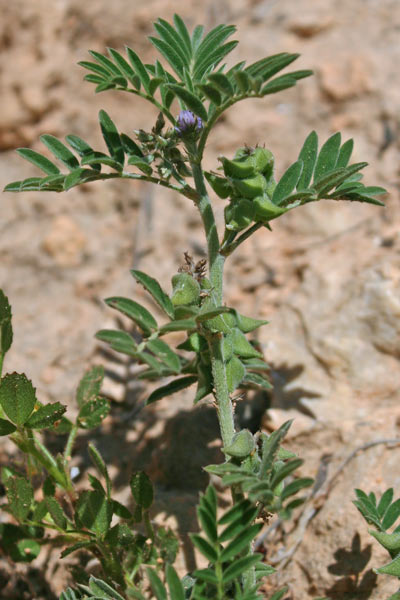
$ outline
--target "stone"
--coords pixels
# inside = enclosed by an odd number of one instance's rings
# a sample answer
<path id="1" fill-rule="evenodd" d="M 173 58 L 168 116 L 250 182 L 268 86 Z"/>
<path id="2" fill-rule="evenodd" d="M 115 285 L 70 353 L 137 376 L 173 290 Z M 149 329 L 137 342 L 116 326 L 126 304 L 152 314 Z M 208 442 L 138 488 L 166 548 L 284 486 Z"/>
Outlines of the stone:
<path id="1" fill-rule="evenodd" d="M 84 249 L 87 243 L 86 236 L 74 220 L 70 217 L 66 215 L 61 215 L 54 218 L 50 230 L 45 236 L 42 241 L 41 247 L 56 263 L 59 267 L 76 267 L 81 263 Z"/>

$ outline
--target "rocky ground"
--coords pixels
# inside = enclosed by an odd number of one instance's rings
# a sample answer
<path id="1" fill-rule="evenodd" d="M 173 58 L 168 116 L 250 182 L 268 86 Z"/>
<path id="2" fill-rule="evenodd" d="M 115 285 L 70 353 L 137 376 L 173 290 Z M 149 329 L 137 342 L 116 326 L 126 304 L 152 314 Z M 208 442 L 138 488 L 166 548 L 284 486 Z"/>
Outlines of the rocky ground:
<path id="1" fill-rule="evenodd" d="M 242 420 L 269 431 L 291 417 L 295 418 L 288 445 L 305 459 L 302 474 L 326 478 L 312 518 L 279 527 L 264 543 L 268 560 L 281 567 L 275 581 L 289 585 L 288 599 L 305 600 L 320 596 L 336 599 L 382 600 L 396 590 L 395 579 L 376 576 L 371 569 L 387 560 L 367 535 L 367 527 L 351 503 L 354 487 L 381 493 L 391 485 L 400 494 L 399 449 L 384 442 L 400 437 L 399 370 L 400 349 L 399 66 L 400 4 L 395 0 L 228 0 L 180 3 L 175 0 L 119 0 L 115 2 L 64 0 L 0 0 L 0 77 L 2 98 L 0 116 L 0 186 L 37 173 L 12 150 L 23 145 L 42 151 L 38 136 L 46 132 L 60 137 L 73 132 L 101 147 L 97 118 L 99 108 L 107 109 L 122 131 L 152 127 L 157 114 L 129 95 L 106 92 L 95 97 L 76 62 L 87 59 L 87 49 L 134 47 L 146 62 L 155 56 L 147 38 L 158 15 L 168 20 L 178 11 L 190 27 L 200 22 L 210 27 L 222 22 L 237 24 L 239 44 L 231 59 L 252 61 L 280 51 L 301 52 L 296 68 L 313 68 L 315 76 L 278 95 L 237 105 L 216 128 L 210 139 L 206 165 L 215 168 L 218 154 L 231 155 L 239 145 L 265 143 L 275 153 L 278 175 L 294 160 L 307 134 L 315 128 L 322 140 L 337 130 L 355 139 L 355 161 L 369 161 L 366 182 L 388 188 L 385 210 L 367 205 L 324 203 L 294 211 L 277 222 L 272 233 L 259 231 L 227 264 L 226 301 L 243 312 L 270 320 L 259 336 L 275 385 L 272 395 L 249 397 L 242 406 Z M 46 193 L 2 194 L 0 218 L 0 282 L 13 306 L 15 338 L 5 369 L 25 372 L 35 383 L 41 400 L 58 400 L 73 407 L 74 389 L 86 365 L 102 363 L 107 367 L 106 393 L 116 401 L 112 416 L 94 437 L 116 474 L 144 466 L 157 484 L 157 501 L 153 518 L 176 526 L 184 538 L 195 526 L 193 507 L 205 482 L 199 467 L 216 459 L 218 436 L 213 408 L 192 408 L 190 394 L 169 398 L 146 410 L 135 411 L 149 391 L 132 377 L 132 365 L 107 358 L 93 337 L 99 328 L 115 325 L 114 317 L 101 300 L 109 295 L 127 295 L 146 300 L 128 273 L 133 266 L 154 275 L 167 289 L 186 249 L 198 259 L 205 254 L 200 222 L 190 202 L 166 191 L 123 182 L 89 184 L 61 195 Z M 28 577 L 38 599 L 55 599 L 69 578 L 56 553 L 31 565 Z M 0 577 L 3 598 L 32 598 L 23 576 L 19 580 L 2 559 Z M 195 558 L 183 551 L 180 569 L 192 568 Z M 116 479 L 121 499 L 126 493 L 123 474 Z M 75 459 L 82 469 L 86 464 L 85 439 L 79 445 L 85 458 Z M 214 200 L 218 219 L 222 219 L 224 201 Z M 1 460 L 12 450 L 3 442 Z M 353 458 L 338 472 L 344 460 L 357 450 Z M 44 564 L 45 582 L 37 575 Z"/>

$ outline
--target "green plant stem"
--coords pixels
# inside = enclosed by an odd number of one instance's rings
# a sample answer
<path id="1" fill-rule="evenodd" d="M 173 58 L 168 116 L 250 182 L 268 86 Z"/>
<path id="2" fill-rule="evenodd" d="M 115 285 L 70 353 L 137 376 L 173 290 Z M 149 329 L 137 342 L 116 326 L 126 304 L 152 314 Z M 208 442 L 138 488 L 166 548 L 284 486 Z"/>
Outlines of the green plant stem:
<path id="1" fill-rule="evenodd" d="M 221 253 L 226 257 L 230 255 L 236 248 L 250 237 L 254 233 L 263 226 L 263 223 L 258 222 L 253 224 L 250 228 L 245 231 L 233 242 L 222 245 L 221 249 Z"/>
<path id="2" fill-rule="evenodd" d="M 71 429 L 69 434 L 64 452 L 64 460 L 67 461 L 69 460 L 72 454 L 72 451 L 73 447 L 78 431 L 78 427 L 77 425 L 73 425 Z"/>
<path id="3" fill-rule="evenodd" d="M 59 485 L 68 492 L 71 492 L 71 488 L 64 473 L 61 473 L 59 469 L 56 461 L 47 448 L 32 434 L 29 438 L 24 431 L 20 431 L 10 435 L 10 439 L 24 452 L 34 457 L 48 472 Z"/>
<path id="4" fill-rule="evenodd" d="M 235 432 L 232 402 L 229 393 L 226 375 L 226 369 L 222 353 L 222 335 L 218 333 L 210 335 L 209 342 L 213 379 L 217 404 L 217 411 L 223 444 L 224 447 L 228 447 L 231 443 Z"/>

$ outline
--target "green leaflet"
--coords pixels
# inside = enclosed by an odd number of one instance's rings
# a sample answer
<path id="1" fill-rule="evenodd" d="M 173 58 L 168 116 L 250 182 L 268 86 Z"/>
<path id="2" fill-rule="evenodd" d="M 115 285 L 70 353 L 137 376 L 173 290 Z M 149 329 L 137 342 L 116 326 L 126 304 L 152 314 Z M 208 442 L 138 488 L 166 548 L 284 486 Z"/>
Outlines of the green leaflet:
<path id="1" fill-rule="evenodd" d="M 185 88 L 181 86 L 174 84 L 167 84 L 167 88 L 173 92 L 192 112 L 203 120 L 203 122 L 206 122 L 208 117 L 207 112 L 204 106 L 200 100 L 192 93 Z"/>
<path id="2" fill-rule="evenodd" d="M 45 134 L 39 137 L 42 142 L 54 155 L 57 158 L 71 171 L 79 167 L 79 163 L 75 156 L 72 153 L 63 143 L 53 136 Z"/>
<path id="3" fill-rule="evenodd" d="M 79 527 L 83 526 L 94 533 L 98 536 L 106 534 L 110 526 L 112 517 L 112 503 L 107 499 L 105 495 L 98 491 L 82 491 L 77 502 L 75 510 L 75 518 L 76 522 Z"/>
<path id="4" fill-rule="evenodd" d="M 174 318 L 174 307 L 169 297 L 162 289 L 157 281 L 153 278 L 141 271 L 137 270 L 131 270 L 131 273 L 137 282 L 144 286 L 146 290 L 150 293 L 159 306 L 165 311 L 168 316 L 172 319 Z"/>
<path id="5" fill-rule="evenodd" d="M 55 423 L 60 420 L 62 416 L 66 411 L 66 407 L 58 402 L 42 406 L 36 411 L 32 413 L 30 417 L 25 423 L 25 427 L 39 430 L 50 427 Z"/>
<path id="6" fill-rule="evenodd" d="M 272 197 L 272 201 L 275 205 L 279 206 L 284 200 L 288 196 L 289 196 L 298 183 L 303 169 L 303 162 L 299 160 L 290 166 L 284 174 L 283 174 L 276 187 Z"/>
<path id="7" fill-rule="evenodd" d="M 142 329 L 144 337 L 150 336 L 152 332 L 156 330 L 158 326 L 156 321 L 149 311 L 144 307 L 131 299 L 122 297 L 110 297 L 105 300 L 106 304 L 127 316 L 137 324 Z"/>
<path id="8" fill-rule="evenodd" d="M 104 378 L 104 370 L 103 366 L 94 366 L 84 374 L 79 383 L 76 394 L 76 400 L 79 407 L 81 407 L 88 402 L 94 400 L 99 395 L 101 386 Z"/>
<path id="9" fill-rule="evenodd" d="M 149 509 L 153 502 L 154 497 L 154 493 L 152 484 L 149 478 L 144 471 L 138 471 L 132 475 L 130 482 L 130 486 L 132 494 L 136 503 L 144 509 L 147 510 Z"/>
<path id="10" fill-rule="evenodd" d="M 322 146 L 317 159 L 314 174 L 314 181 L 316 182 L 324 175 L 335 168 L 338 159 L 341 140 L 341 133 L 335 133 Z"/>
<path id="11" fill-rule="evenodd" d="M 0 356 L 3 355 L 4 356 L 11 346 L 13 337 L 11 307 L 9 303 L 8 298 L 0 288 Z"/>
<path id="12" fill-rule="evenodd" d="M 124 152 L 121 140 L 117 129 L 115 125 L 107 113 L 103 109 L 99 113 L 99 120 L 102 133 L 108 149 L 113 160 L 123 166 L 124 160 Z"/>
<path id="13" fill-rule="evenodd" d="M 13 373 L 7 375 L 1 379 L 0 386 L 0 403 L 7 417 L 16 425 L 23 425 L 28 419 L 33 411 L 36 401 L 35 389 L 29 379 L 23 374 Z"/>
<path id="14" fill-rule="evenodd" d="M 146 402 L 147 405 L 152 403 L 162 398 L 173 394 L 186 388 L 190 386 L 197 381 L 197 376 L 187 376 L 172 381 L 168 384 L 160 387 L 153 391 L 148 398 Z"/>
<path id="15" fill-rule="evenodd" d="M 47 158 L 32 150 L 27 148 L 19 148 L 15 151 L 21 156 L 36 166 L 37 166 L 47 174 L 52 175 L 60 174 L 59 168 Z"/>

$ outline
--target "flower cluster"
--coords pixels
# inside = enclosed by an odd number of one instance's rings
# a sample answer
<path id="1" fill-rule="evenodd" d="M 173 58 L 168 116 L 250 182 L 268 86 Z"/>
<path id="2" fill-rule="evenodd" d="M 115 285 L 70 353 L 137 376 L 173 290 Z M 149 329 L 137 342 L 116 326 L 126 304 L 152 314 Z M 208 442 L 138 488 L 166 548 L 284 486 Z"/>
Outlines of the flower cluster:
<path id="1" fill-rule="evenodd" d="M 203 126 L 203 122 L 201 118 L 195 115 L 192 111 L 188 110 L 182 110 L 179 114 L 177 118 L 177 123 L 175 127 L 175 132 L 181 137 L 187 137 L 192 136 L 196 137 L 198 133 L 202 130 Z"/>

